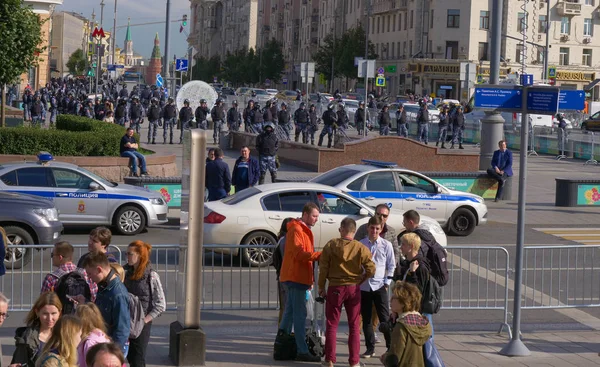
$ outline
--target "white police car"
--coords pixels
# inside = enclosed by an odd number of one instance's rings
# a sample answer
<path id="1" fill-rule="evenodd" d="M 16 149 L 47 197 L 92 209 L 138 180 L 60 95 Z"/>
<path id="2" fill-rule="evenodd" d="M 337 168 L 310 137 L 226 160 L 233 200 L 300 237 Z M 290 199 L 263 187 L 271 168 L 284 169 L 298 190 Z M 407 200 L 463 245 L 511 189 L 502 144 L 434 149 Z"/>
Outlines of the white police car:
<path id="1" fill-rule="evenodd" d="M 167 222 L 168 206 L 160 194 L 141 187 L 111 182 L 81 167 L 71 164 L 53 161 L 52 155 L 46 152 L 41 152 L 38 156 L 38 162 L 20 162 L 0 164 L 0 191 L 21 193 L 51 198 L 59 212 L 59 218 L 65 227 L 79 225 L 114 225 L 118 233 L 125 235 L 134 235 L 139 233 L 147 226 L 151 226 Z"/>
<path id="2" fill-rule="evenodd" d="M 364 164 L 345 165 L 326 172 L 309 181 L 335 187 L 373 206 L 384 203 L 391 208 L 406 210 L 413 209 L 438 221 L 449 235 L 467 236 L 472 233 L 476 226 L 487 223 L 487 207 L 482 197 L 468 193 L 449 189 L 420 173 L 398 167 L 393 163 L 363 160 Z"/>

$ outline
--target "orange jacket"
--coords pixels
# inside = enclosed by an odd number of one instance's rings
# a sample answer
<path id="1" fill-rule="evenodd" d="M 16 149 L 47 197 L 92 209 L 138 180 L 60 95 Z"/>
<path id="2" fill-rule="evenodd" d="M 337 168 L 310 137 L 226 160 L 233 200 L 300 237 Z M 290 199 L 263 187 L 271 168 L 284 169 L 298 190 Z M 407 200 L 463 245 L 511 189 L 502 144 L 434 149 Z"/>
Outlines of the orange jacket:
<path id="1" fill-rule="evenodd" d="M 280 282 L 284 282 L 289 281 L 306 285 L 312 286 L 314 282 L 313 262 L 319 260 L 322 252 L 314 252 L 314 240 L 312 230 L 299 219 L 294 219 L 288 223 L 287 228 L 284 256 L 280 274 Z"/>

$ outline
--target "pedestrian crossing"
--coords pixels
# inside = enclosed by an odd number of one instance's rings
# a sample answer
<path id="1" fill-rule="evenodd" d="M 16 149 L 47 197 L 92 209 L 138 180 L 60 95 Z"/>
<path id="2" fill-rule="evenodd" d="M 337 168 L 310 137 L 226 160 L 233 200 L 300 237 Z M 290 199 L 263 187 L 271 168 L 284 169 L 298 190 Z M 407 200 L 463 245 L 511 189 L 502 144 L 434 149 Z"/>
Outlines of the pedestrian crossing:
<path id="1" fill-rule="evenodd" d="M 533 228 L 537 231 L 557 237 L 570 241 L 578 242 L 585 245 L 600 245 L 600 229 L 592 228 Z"/>

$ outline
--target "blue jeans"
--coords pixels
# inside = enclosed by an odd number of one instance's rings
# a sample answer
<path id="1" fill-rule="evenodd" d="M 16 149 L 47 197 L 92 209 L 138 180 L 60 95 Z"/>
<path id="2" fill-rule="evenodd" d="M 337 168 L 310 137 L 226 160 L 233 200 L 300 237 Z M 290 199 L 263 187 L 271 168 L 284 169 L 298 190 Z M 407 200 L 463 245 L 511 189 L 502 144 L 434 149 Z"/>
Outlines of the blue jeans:
<path id="1" fill-rule="evenodd" d="M 429 127 L 427 123 L 425 123 L 418 126 L 418 132 L 419 142 L 422 143 L 428 144 L 428 133 Z"/>
<path id="2" fill-rule="evenodd" d="M 423 313 L 423 316 L 427 317 L 431 326 L 432 333 L 431 336 L 432 341 L 434 337 L 434 335 L 433 321 L 432 314 L 424 313 Z"/>
<path id="3" fill-rule="evenodd" d="M 408 124 L 404 123 L 405 124 L 398 124 L 398 126 L 397 135 L 400 136 L 407 138 L 408 136 Z"/>
<path id="4" fill-rule="evenodd" d="M 146 164 L 145 157 L 140 153 L 136 151 L 126 151 L 122 153 L 121 152 L 121 157 L 126 157 L 130 158 L 130 162 L 132 169 L 133 174 L 137 174 L 137 161 L 139 161 L 142 175 L 143 174 L 147 172 L 146 168 Z"/>
<path id="5" fill-rule="evenodd" d="M 294 332 L 298 354 L 308 354 L 309 352 L 306 340 L 306 333 L 305 326 L 307 314 L 306 303 L 306 291 L 299 288 L 291 287 L 284 285 L 287 289 L 287 298 L 284 312 L 282 320 L 278 328 L 284 330 L 288 335 L 292 332 L 292 323 L 294 327 Z"/>
<path id="6" fill-rule="evenodd" d="M 384 125 L 386 126 L 380 126 L 380 135 L 383 136 L 388 136 L 390 131 L 390 129 L 389 125 Z"/>

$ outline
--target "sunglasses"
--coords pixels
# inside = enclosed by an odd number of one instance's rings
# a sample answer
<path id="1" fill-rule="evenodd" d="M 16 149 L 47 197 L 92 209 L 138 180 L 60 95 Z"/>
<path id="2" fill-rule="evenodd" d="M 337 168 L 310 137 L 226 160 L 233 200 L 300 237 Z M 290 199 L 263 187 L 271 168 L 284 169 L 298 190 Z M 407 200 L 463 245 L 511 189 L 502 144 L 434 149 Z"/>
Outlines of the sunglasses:
<path id="1" fill-rule="evenodd" d="M 383 218 L 388 218 L 389 216 L 389 214 L 385 214 L 377 213 L 377 215 L 382 217 Z"/>

